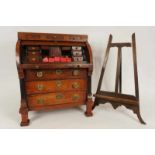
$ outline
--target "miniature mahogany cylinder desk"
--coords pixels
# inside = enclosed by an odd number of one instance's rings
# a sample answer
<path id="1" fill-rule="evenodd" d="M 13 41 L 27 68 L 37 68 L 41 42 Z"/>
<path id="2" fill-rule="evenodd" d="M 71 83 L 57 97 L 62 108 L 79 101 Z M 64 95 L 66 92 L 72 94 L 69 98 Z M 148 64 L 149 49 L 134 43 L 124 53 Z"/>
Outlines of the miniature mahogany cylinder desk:
<path id="1" fill-rule="evenodd" d="M 86 105 L 86 116 L 92 116 L 92 104 L 91 81 L 91 77 L 93 69 L 92 54 L 91 48 L 88 42 L 88 35 L 75 35 L 59 34 L 37 33 L 30 33 L 18 32 L 18 40 L 16 46 L 16 60 L 18 73 L 19 77 L 21 94 L 21 105 L 19 111 L 21 115 L 21 126 L 25 126 L 29 124 L 28 113 L 30 111 L 34 111 L 52 109 L 67 108 L 84 104 Z"/>

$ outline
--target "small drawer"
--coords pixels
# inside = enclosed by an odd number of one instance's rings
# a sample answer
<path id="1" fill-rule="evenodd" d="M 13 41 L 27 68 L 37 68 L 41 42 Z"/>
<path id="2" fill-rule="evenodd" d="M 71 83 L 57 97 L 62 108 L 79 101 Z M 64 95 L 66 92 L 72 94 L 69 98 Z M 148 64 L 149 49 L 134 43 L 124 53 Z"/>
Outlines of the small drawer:
<path id="1" fill-rule="evenodd" d="M 72 50 L 82 50 L 82 47 L 80 46 L 72 46 Z"/>
<path id="2" fill-rule="evenodd" d="M 82 56 L 82 51 L 72 51 L 72 55 L 75 56 Z"/>
<path id="3" fill-rule="evenodd" d="M 77 62 L 81 61 L 79 62 L 83 61 L 83 57 L 73 57 L 73 61 Z"/>
<path id="4" fill-rule="evenodd" d="M 40 47 L 36 46 L 30 46 L 26 48 L 29 50 L 32 51 L 40 50 Z"/>
<path id="5" fill-rule="evenodd" d="M 37 56 L 28 56 L 27 58 L 27 62 L 30 63 L 39 63 L 41 60 L 41 58 Z"/>
<path id="6" fill-rule="evenodd" d="M 87 76 L 87 70 L 85 69 L 55 69 L 51 70 L 27 70 L 26 73 L 26 79 L 27 81 L 40 80 L 45 80 L 60 79 L 67 79 L 71 78 L 69 79 L 76 78 L 86 78 Z"/>
<path id="7" fill-rule="evenodd" d="M 73 91 L 71 92 L 64 92 L 50 93 L 46 94 L 32 95 L 27 96 L 27 98 L 28 104 L 30 108 L 37 107 L 42 107 L 55 105 L 60 104 L 67 104 L 72 103 L 76 104 L 77 103 L 84 104 L 86 100 L 86 92 L 84 91 Z"/>
<path id="8" fill-rule="evenodd" d="M 83 79 L 72 79 L 68 80 L 60 80 L 44 81 L 38 81 L 26 82 L 25 86 L 26 88 L 26 93 L 29 94 L 46 93 L 61 91 L 66 91 L 83 90 L 87 90 L 87 81 Z"/>
<path id="9" fill-rule="evenodd" d="M 41 52 L 39 51 L 28 51 L 27 53 L 28 57 L 41 56 Z"/>

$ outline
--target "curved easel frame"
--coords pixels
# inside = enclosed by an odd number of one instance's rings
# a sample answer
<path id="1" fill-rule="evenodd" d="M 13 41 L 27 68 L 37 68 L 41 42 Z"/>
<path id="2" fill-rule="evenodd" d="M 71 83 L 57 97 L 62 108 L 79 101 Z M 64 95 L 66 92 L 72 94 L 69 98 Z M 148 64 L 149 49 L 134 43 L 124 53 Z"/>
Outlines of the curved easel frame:
<path id="1" fill-rule="evenodd" d="M 132 43 L 127 42 L 123 43 L 112 43 L 112 35 L 109 36 L 109 39 L 106 51 L 106 53 L 100 76 L 100 77 L 97 90 L 95 96 L 94 94 L 95 98 L 93 109 L 101 103 L 104 104 L 109 101 L 112 105 L 114 109 L 115 109 L 120 106 L 123 105 L 127 108 L 133 110 L 134 113 L 136 113 L 139 120 L 142 124 L 145 124 L 140 114 L 139 95 L 138 73 L 137 68 L 137 64 L 136 45 L 136 39 L 135 34 L 136 33 L 132 34 Z M 133 58 L 134 72 L 135 90 L 135 96 L 126 94 L 122 94 L 122 48 L 124 47 L 131 47 L 132 49 Z M 115 85 L 115 92 L 113 92 L 101 91 L 101 87 L 104 74 L 105 70 L 109 55 L 110 50 L 111 49 L 109 48 L 116 47 L 118 48 L 118 50 L 117 67 Z"/>

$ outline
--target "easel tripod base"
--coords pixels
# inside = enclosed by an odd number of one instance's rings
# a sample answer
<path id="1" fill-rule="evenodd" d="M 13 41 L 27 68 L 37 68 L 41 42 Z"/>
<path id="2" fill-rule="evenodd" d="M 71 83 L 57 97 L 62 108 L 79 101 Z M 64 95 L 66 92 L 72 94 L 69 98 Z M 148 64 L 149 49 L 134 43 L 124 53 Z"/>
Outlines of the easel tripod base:
<path id="1" fill-rule="evenodd" d="M 94 95 L 95 99 L 93 107 L 93 109 L 100 104 L 110 103 L 114 109 L 116 109 L 120 106 L 122 106 L 122 105 L 131 110 L 136 114 L 140 122 L 140 123 L 145 124 L 146 124 L 142 118 L 140 112 L 139 102 L 136 98 L 135 96 L 122 94 L 118 94 L 116 95 L 115 93 L 103 91 L 100 91 L 100 93 Z"/>

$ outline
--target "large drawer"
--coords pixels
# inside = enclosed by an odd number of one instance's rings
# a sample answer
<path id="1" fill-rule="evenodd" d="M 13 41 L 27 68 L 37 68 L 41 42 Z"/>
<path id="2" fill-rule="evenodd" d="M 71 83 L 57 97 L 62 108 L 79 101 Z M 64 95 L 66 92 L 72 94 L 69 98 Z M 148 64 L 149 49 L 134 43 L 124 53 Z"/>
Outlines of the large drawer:
<path id="1" fill-rule="evenodd" d="M 28 104 L 30 108 L 37 107 L 49 106 L 51 105 L 62 104 L 79 103 L 83 104 L 84 102 L 85 104 L 86 98 L 86 92 L 84 91 L 71 91 L 73 92 L 69 92 L 53 93 L 43 94 L 35 95 L 31 95 L 27 96 L 27 98 Z"/>
<path id="2" fill-rule="evenodd" d="M 32 81 L 26 82 L 25 86 L 26 88 L 26 93 L 28 94 L 45 93 L 61 91 L 67 91 L 82 90 L 86 90 L 87 88 L 87 81 L 84 79 L 67 79 L 65 80 L 60 80 L 44 81 Z"/>
<path id="3" fill-rule="evenodd" d="M 62 79 L 77 78 L 86 78 L 87 76 L 87 70 L 85 69 L 54 69 L 56 70 L 52 69 L 54 70 L 27 70 L 26 73 L 26 79 L 27 81 L 38 80 L 45 80 L 58 79 Z"/>

